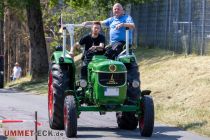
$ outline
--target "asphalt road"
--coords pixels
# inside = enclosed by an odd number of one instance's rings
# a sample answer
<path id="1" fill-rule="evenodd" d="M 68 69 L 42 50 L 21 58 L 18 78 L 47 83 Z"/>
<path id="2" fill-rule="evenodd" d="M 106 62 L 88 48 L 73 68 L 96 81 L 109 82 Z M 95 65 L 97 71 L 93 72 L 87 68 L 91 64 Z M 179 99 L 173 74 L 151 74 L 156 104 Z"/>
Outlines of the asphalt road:
<path id="1" fill-rule="evenodd" d="M 0 140 L 12 139 L 19 140 L 35 140 L 34 131 L 35 126 L 33 121 L 35 116 L 34 115 L 36 110 L 38 113 L 38 120 L 41 124 L 41 126 L 38 126 L 38 140 L 66 140 L 64 131 L 58 131 L 50 129 L 48 123 L 47 100 L 47 96 L 34 95 L 27 93 L 18 92 L 14 90 L 0 89 L 0 120 L 4 119 L 13 120 L 26 120 L 22 123 L 6 123 L 0 124 Z M 159 124 L 160 123 L 155 123 L 154 133 L 151 138 L 147 138 L 141 137 L 138 129 L 131 131 L 121 130 L 117 128 L 115 113 L 107 113 L 106 115 L 100 116 L 98 112 L 91 112 L 87 113 L 82 113 L 78 121 L 78 132 L 77 138 L 72 139 L 80 139 L 85 140 L 89 139 L 94 140 L 122 140 L 126 139 L 159 140 L 210 140 L 208 137 L 203 137 L 193 133 L 181 130 L 177 128 Z"/>

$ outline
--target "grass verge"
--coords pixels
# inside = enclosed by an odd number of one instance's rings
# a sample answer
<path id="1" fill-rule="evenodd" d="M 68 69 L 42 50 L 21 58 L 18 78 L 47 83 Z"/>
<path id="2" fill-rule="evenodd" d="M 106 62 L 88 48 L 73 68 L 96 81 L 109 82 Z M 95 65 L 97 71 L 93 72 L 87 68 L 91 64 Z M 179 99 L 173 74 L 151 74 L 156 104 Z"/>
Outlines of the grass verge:
<path id="1" fill-rule="evenodd" d="M 184 129 L 196 132 L 200 134 L 210 136 L 210 85 L 210 64 L 210 56 L 193 56 L 193 55 L 185 57 L 184 55 L 178 55 L 174 56 L 170 54 L 167 54 L 161 57 L 157 56 L 153 57 L 144 59 L 140 62 L 140 66 L 142 86 L 143 89 L 148 89 L 152 90 L 152 95 L 154 99 L 156 115 L 156 120 L 162 122 L 180 127 Z"/>
<path id="2" fill-rule="evenodd" d="M 47 77 L 44 77 L 37 81 L 33 81 L 31 80 L 31 76 L 26 76 L 26 77 L 18 79 L 19 80 L 13 81 L 11 82 L 6 84 L 6 88 L 14 88 L 18 90 L 22 90 L 26 92 L 31 92 L 35 94 L 46 95 L 47 95 L 48 91 L 48 88 Z"/>

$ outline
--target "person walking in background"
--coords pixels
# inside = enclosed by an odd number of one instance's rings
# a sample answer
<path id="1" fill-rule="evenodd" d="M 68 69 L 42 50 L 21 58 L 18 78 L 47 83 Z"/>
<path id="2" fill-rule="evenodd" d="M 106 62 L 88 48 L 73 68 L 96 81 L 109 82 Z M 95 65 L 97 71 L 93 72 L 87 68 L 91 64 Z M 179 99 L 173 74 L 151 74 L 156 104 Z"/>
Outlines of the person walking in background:
<path id="1" fill-rule="evenodd" d="M 12 73 L 13 79 L 11 80 L 15 80 L 20 78 L 21 76 L 22 69 L 21 68 L 18 62 L 16 62 L 14 67 L 13 70 L 13 75 Z"/>

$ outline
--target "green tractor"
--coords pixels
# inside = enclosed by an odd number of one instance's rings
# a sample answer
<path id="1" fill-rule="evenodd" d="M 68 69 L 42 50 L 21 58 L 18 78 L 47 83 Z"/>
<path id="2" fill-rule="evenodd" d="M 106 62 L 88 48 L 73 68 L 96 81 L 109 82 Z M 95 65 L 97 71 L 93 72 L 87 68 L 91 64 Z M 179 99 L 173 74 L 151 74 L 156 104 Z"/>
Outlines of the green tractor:
<path id="1" fill-rule="evenodd" d="M 130 83 L 134 87 L 139 87 L 141 82 L 135 81 L 129 83 L 126 65 L 136 60 L 134 54 L 129 53 L 128 38 L 128 30 L 126 30 L 126 49 L 118 56 L 116 60 L 107 59 L 105 56 L 94 56 L 88 67 L 88 76 L 87 81 L 85 80 L 76 81 L 75 74 L 75 65 L 74 61 L 69 54 L 73 49 L 73 44 L 74 28 L 83 26 L 78 24 L 65 24 L 63 30 L 63 44 L 62 48 L 58 48 L 53 54 L 51 58 L 51 63 L 48 82 L 48 104 L 49 124 L 51 129 L 62 130 L 64 129 L 67 137 L 76 137 L 77 133 L 77 120 L 82 111 L 96 111 L 103 115 L 107 112 L 116 112 L 117 122 L 119 128 L 132 130 L 137 128 L 138 123 L 141 136 L 150 137 L 152 134 L 154 126 L 154 106 L 152 97 L 149 95 L 151 91 L 148 90 L 142 91 L 140 96 L 133 104 L 126 104 L 125 102 L 130 100 L 127 94 L 127 90 Z M 70 52 L 66 50 L 66 32 L 68 31 L 70 35 L 71 47 Z"/>

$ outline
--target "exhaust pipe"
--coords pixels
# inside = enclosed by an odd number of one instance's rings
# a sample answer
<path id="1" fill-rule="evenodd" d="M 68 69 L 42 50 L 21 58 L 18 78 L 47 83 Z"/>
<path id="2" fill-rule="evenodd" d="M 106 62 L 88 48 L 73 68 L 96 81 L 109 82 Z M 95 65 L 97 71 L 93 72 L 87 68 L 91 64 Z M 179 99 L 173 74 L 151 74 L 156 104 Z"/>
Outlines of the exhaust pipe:
<path id="1" fill-rule="evenodd" d="M 130 55 L 129 54 L 129 29 L 130 28 L 126 27 L 126 56 Z"/>
<path id="2" fill-rule="evenodd" d="M 65 60 L 66 54 L 66 27 L 63 27 L 63 57 Z"/>

